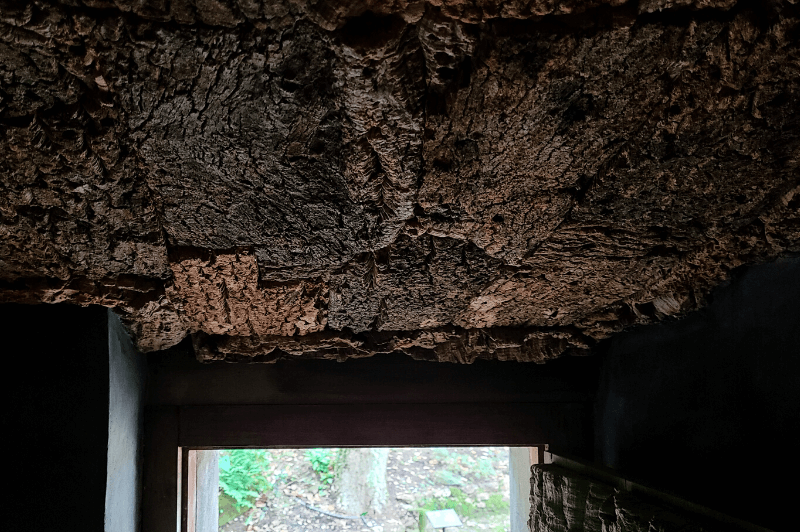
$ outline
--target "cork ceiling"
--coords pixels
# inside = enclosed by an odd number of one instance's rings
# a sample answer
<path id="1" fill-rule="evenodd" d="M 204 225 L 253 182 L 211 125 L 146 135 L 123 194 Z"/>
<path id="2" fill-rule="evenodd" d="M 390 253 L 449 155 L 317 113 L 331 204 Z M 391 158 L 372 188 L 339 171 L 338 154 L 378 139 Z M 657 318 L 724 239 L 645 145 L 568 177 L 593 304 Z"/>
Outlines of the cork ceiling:
<path id="1" fill-rule="evenodd" d="M 388 0 L 86 0 L 21 2 L 0 0 L 0 302 L 100 304 L 117 310 L 143 352 L 167 348 L 190 336 L 200 360 L 271 361 L 291 356 L 344 359 L 397 351 L 425 360 L 471 362 L 478 358 L 540 362 L 565 354 L 587 354 L 597 342 L 629 326 L 680 316 L 704 305 L 709 293 L 737 267 L 800 251 L 800 8 L 793 1 L 679 0 Z"/>

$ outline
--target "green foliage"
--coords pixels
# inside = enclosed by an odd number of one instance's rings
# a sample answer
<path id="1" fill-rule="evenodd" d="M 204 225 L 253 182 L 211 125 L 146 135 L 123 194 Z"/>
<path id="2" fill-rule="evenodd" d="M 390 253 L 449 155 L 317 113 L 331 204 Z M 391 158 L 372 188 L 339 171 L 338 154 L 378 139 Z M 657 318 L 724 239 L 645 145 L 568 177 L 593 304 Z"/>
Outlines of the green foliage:
<path id="1" fill-rule="evenodd" d="M 269 458 L 265 450 L 249 449 L 234 449 L 220 452 L 219 461 L 220 475 L 219 484 L 224 494 L 232 498 L 235 502 L 237 511 L 244 507 L 251 508 L 256 497 L 271 486 L 265 475 L 269 462 Z"/>
<path id="2" fill-rule="evenodd" d="M 453 509 L 460 517 L 468 519 L 480 514 L 487 514 L 508 513 L 510 506 L 509 501 L 504 501 L 502 496 L 498 493 L 492 494 L 486 502 L 485 508 L 478 508 L 477 504 L 470 499 L 464 492 L 456 488 L 450 488 L 451 493 L 450 497 L 440 497 L 428 498 L 418 501 L 419 521 L 419 530 L 422 531 L 425 527 L 425 512 L 435 510 Z"/>
<path id="3" fill-rule="evenodd" d="M 434 456 L 442 462 L 445 469 L 458 476 L 470 476 L 479 480 L 494 477 L 497 473 L 491 459 L 486 457 L 477 459 L 469 454 L 454 452 L 445 448 L 438 448 L 434 450 Z M 463 477 L 460 482 L 455 483 L 460 484 L 466 481 Z M 446 484 L 452 484 L 441 479 Z"/>
<path id="4" fill-rule="evenodd" d="M 437 481 L 442 484 L 450 486 L 460 485 L 466 482 L 464 478 L 446 469 L 438 470 L 434 473 L 434 475 Z"/>
<path id="5" fill-rule="evenodd" d="M 236 517 L 243 513 L 248 509 L 242 508 L 237 510 L 235 500 L 224 493 L 220 493 L 219 500 L 219 509 L 220 513 L 219 518 L 219 526 L 221 527 L 231 521 Z"/>
<path id="6" fill-rule="evenodd" d="M 425 511 L 452 509 L 462 518 L 470 518 L 475 515 L 478 509 L 474 503 L 466 501 L 468 495 L 456 488 L 450 488 L 451 496 L 447 497 L 426 498 L 418 502 L 419 520 L 420 531 L 424 530 L 425 524 Z"/>
<path id="7" fill-rule="evenodd" d="M 326 487 L 332 484 L 335 476 L 334 472 L 336 463 L 336 451 L 333 449 L 310 449 L 306 451 L 305 455 L 311 464 L 314 471 L 318 473 L 320 478 L 320 485 L 317 489 L 323 494 Z"/>
<path id="8" fill-rule="evenodd" d="M 488 458 L 482 458 L 477 461 L 474 467 L 474 473 L 476 477 L 481 478 L 490 478 L 495 476 L 496 472 L 493 465 L 492 460 Z"/>
<path id="9" fill-rule="evenodd" d="M 493 514 L 500 513 L 507 513 L 510 509 L 510 502 L 503 500 L 503 496 L 498 493 L 493 493 L 486 502 L 486 511 Z"/>
<path id="10" fill-rule="evenodd" d="M 450 449 L 443 447 L 432 448 L 433 456 L 437 459 L 441 461 L 446 461 L 450 457 L 451 453 Z"/>
<path id="11" fill-rule="evenodd" d="M 279 489 L 279 485 L 288 483 L 290 478 L 286 471 L 279 471 L 273 473 L 274 486 L 273 487 L 276 493 Z"/>

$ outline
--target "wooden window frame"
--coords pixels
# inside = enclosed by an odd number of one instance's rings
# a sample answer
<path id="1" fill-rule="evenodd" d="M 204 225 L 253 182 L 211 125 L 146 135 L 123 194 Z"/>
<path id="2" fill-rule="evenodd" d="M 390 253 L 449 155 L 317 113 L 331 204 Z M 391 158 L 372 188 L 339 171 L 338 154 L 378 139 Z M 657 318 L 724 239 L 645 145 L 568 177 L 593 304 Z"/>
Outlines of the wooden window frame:
<path id="1" fill-rule="evenodd" d="M 566 438 L 585 438 L 589 413 L 583 403 L 415 403 L 411 404 L 245 405 L 148 406 L 145 413 L 145 444 L 142 528 L 143 532 L 193 532 L 195 469 L 191 464 L 195 450 L 237 448 L 392 447 L 466 446 L 533 446 Z"/>

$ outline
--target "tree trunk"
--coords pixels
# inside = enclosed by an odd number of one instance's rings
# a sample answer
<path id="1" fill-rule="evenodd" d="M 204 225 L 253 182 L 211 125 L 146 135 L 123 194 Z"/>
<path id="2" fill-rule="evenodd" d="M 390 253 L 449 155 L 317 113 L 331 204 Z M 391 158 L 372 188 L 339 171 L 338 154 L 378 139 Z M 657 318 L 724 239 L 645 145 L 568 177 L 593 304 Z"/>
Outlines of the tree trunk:
<path id="1" fill-rule="evenodd" d="M 388 455 L 388 449 L 382 448 L 354 448 L 339 450 L 336 467 L 337 507 L 350 514 L 360 514 L 367 512 L 370 517 L 382 513 L 387 501 L 387 491 L 386 474 Z"/>

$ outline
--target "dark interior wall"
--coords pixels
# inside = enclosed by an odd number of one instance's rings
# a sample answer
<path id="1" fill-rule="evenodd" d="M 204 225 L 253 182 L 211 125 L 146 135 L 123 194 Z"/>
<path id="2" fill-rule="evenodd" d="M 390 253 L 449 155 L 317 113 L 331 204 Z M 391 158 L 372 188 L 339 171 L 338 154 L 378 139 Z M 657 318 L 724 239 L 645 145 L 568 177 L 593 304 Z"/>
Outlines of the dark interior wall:
<path id="1" fill-rule="evenodd" d="M 403 354 L 386 354 L 346 361 L 289 359 L 271 363 L 200 363 L 195 359 L 190 342 L 186 341 L 171 350 L 148 354 L 149 385 L 147 401 L 148 405 L 259 404 L 352 404 L 397 403 L 512 403 L 516 402 L 541 403 L 586 403 L 594 400 L 599 363 L 595 357 L 566 357 L 542 364 L 478 360 L 472 364 L 439 363 L 415 360 Z"/>
<path id="2" fill-rule="evenodd" d="M 790 520 L 796 504 L 794 490 L 786 489 L 787 472 L 799 469 L 796 439 L 800 425 L 800 257 L 742 269 L 730 284 L 715 291 L 709 307 L 680 321 L 638 328 L 613 339 L 604 358 L 596 406 L 595 452 L 600 462 L 629 476 L 673 492 L 695 502 L 763 526 L 782 530 Z"/>
<path id="3" fill-rule="evenodd" d="M 3 402 L 2 421 L 3 433 L 4 483 L 8 489 L 3 498 L 3 530 L 103 530 L 108 432 L 109 376 L 107 310 L 100 307 L 83 308 L 68 306 L 25 306 L 8 304 L 0 306 L 0 334 L 3 358 L 6 365 L 1 377 Z"/>
<path id="4" fill-rule="evenodd" d="M 794 258 L 744 269 L 730 285 L 715 291 L 712 306 L 683 320 L 637 329 L 614 338 L 603 358 L 595 406 L 595 450 L 599 461 L 625 474 L 726 513 L 780 530 L 794 507 L 791 490 L 781 489 L 788 471 L 798 468 L 793 436 L 800 431 L 800 371 L 800 259 Z M 0 305 L 0 332 L 8 365 L 2 376 L 4 453 L 12 495 L 5 499 L 4 529 L 100 529 L 103 525 L 109 434 L 109 339 L 107 310 L 95 307 Z M 269 404 L 273 405 L 427 403 L 488 404 L 586 404 L 592 399 L 598 359 L 562 359 L 543 366 L 481 361 L 471 366 L 416 362 L 404 357 L 384 356 L 341 363 L 322 361 L 287 361 L 272 365 L 198 364 L 189 351 L 152 355 L 148 370 L 153 383 L 147 399 L 150 405 Z"/>
<path id="5" fill-rule="evenodd" d="M 479 444 L 494 445 L 528 445 L 548 443 L 564 451 L 592 458 L 592 413 L 599 361 L 592 357 L 566 357 L 544 365 L 480 360 L 470 365 L 416 361 L 403 354 L 388 354 L 342 362 L 323 360 L 284 360 L 271 364 L 197 363 L 187 342 L 166 352 L 148 355 L 148 406 L 180 406 L 182 423 L 199 416 L 205 421 L 195 431 L 183 426 L 181 434 L 187 437 L 199 431 L 210 431 L 217 418 L 231 424 L 241 410 L 243 416 L 263 406 L 264 415 L 281 424 L 281 437 L 286 438 L 275 445 L 439 445 Z M 226 446 L 244 429 L 227 425 Z"/>

